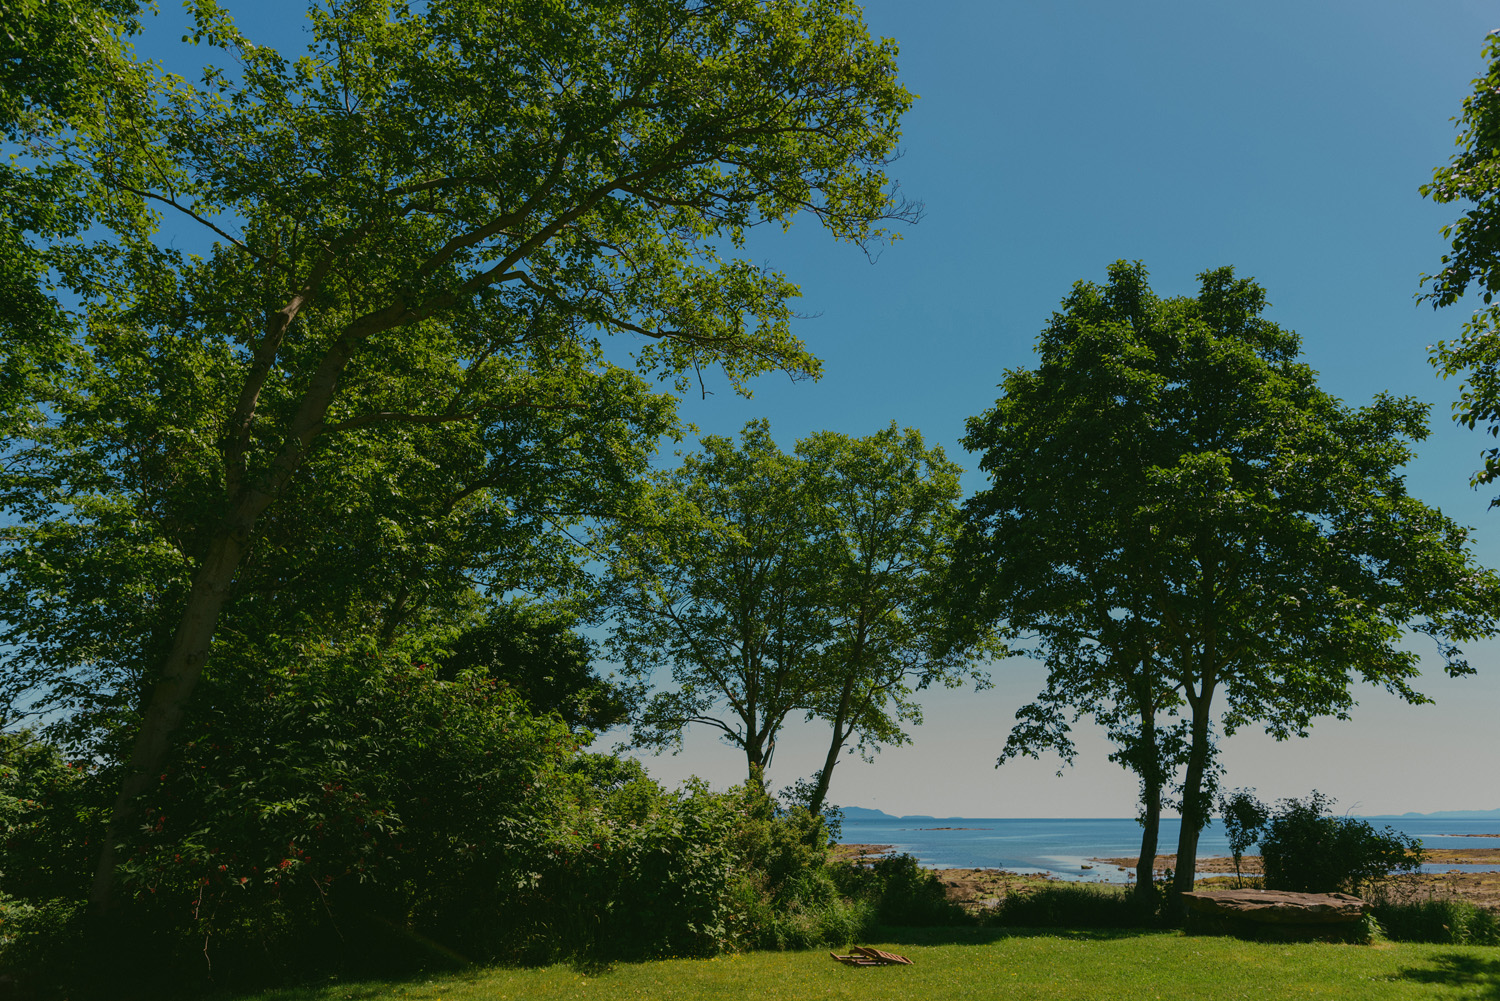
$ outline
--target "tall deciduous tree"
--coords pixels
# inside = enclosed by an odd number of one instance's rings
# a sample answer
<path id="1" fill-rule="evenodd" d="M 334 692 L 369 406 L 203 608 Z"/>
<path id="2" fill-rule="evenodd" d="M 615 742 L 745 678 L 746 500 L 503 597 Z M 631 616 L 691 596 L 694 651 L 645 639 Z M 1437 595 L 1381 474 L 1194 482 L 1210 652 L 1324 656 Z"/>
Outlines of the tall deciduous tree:
<path id="1" fill-rule="evenodd" d="M 936 681 L 953 688 L 967 676 L 980 688 L 989 686 L 977 663 L 1001 653 L 1004 648 L 990 631 L 968 648 L 944 646 L 945 627 L 933 589 L 947 572 L 958 527 L 959 469 L 939 448 L 927 448 L 919 432 L 894 425 L 863 439 L 822 431 L 798 443 L 796 450 L 814 494 L 816 560 L 820 581 L 815 595 L 832 633 L 819 654 L 821 683 L 807 717 L 824 719 L 830 726 L 829 750 L 812 786 L 807 806 L 816 813 L 823 808 L 839 755 L 851 741 L 866 754 L 882 745 L 909 743 L 902 722 L 921 723 L 920 706 L 912 699 L 913 691 Z"/>
<path id="2" fill-rule="evenodd" d="M 1147 799 L 1180 753 L 1184 766 L 1176 885 L 1191 888 L 1199 832 L 1211 812 L 1215 733 L 1258 723 L 1278 739 L 1304 734 L 1317 715 L 1347 716 L 1356 677 L 1417 703 L 1418 655 L 1402 645 L 1409 630 L 1434 638 L 1451 675 L 1471 673 L 1456 644 L 1495 632 L 1500 582 L 1469 555 L 1467 531 L 1409 495 L 1399 469 L 1426 433 L 1424 404 L 1382 395 L 1366 408 L 1350 409 L 1318 388 L 1313 370 L 1298 360 L 1299 338 L 1263 318 L 1264 293 L 1226 268 L 1203 273 L 1199 296 L 1162 299 L 1151 293 L 1141 264 L 1113 264 L 1106 287 L 1079 282 L 1041 334 L 1037 369 L 1008 371 L 996 407 L 969 422 L 965 445 L 978 453 L 993 484 L 970 500 L 957 568 L 960 596 L 977 622 L 999 619 L 1036 638 L 1049 666 L 1048 688 L 1035 714 L 1012 737 L 1008 753 L 1066 741 L 1066 709 L 1095 714 L 1123 743 L 1119 759 L 1140 774 Z"/>
<path id="3" fill-rule="evenodd" d="M 635 337 L 634 370 L 678 381 L 717 364 L 736 387 L 766 369 L 816 375 L 817 364 L 790 330 L 789 279 L 734 256 L 747 227 L 809 215 L 841 240 L 881 240 L 881 220 L 913 214 L 889 195 L 883 171 L 910 95 L 895 81 L 894 45 L 872 39 L 848 0 L 543 2 L 335 3 L 310 9 L 310 50 L 296 62 L 244 38 L 214 0 L 196 0 L 194 41 L 225 49 L 237 70 L 206 69 L 198 82 L 158 76 L 154 101 L 99 127 L 34 134 L 36 154 L 96 178 L 115 196 L 98 217 L 109 237 L 82 254 L 59 247 L 49 261 L 85 303 L 80 357 L 34 405 L 26 439 L 13 443 L 12 511 L 32 516 L 35 528 L 9 536 L 6 616 L 37 596 L 69 635 L 72 662 L 58 657 L 43 614 L 13 626 L 10 639 L 61 683 L 110 654 L 126 604 L 98 602 L 80 619 L 47 588 L 67 576 L 44 550 L 64 539 L 159 615 L 127 632 L 142 690 L 132 749 L 92 894 L 96 909 L 108 910 L 117 844 L 168 750 L 239 586 L 265 573 L 256 599 L 268 605 L 320 570 L 283 549 L 313 538 L 319 555 L 383 554 L 382 574 L 353 559 L 346 580 L 393 582 L 391 589 L 350 588 L 367 614 L 398 623 L 435 572 L 462 576 L 468 566 L 443 554 L 444 545 L 477 524 L 505 535 L 514 508 L 565 518 L 584 505 L 571 493 L 631 472 L 642 440 L 666 429 L 671 409 L 639 376 L 604 360 L 604 335 Z M 169 212 L 213 234 L 209 252 L 193 256 L 156 237 L 144 208 Z M 356 545 L 338 529 L 337 496 L 347 490 Z"/>
<path id="4" fill-rule="evenodd" d="M 785 719 L 798 713 L 827 722 L 832 732 L 824 765 L 808 790 L 810 808 L 822 809 L 839 753 L 852 741 L 866 751 L 907 740 L 902 724 L 921 719 L 913 690 L 930 683 L 960 684 L 966 674 L 984 683 L 974 664 L 995 649 L 987 634 L 970 649 L 943 648 L 944 631 L 931 597 L 947 566 L 957 525 L 958 469 L 912 430 L 888 429 L 861 440 L 826 431 L 800 441 L 793 456 L 779 450 L 764 420 L 747 424 L 739 445 L 713 436 L 677 470 L 658 475 L 652 500 L 655 522 L 622 528 L 616 537 L 618 591 L 611 649 L 631 673 L 645 678 L 660 665 L 670 665 L 672 687 L 658 691 L 644 704 L 635 738 L 646 747 L 677 743 L 688 724 L 708 724 L 745 752 L 750 777 L 760 782 Z"/>
<path id="5" fill-rule="evenodd" d="M 787 716 L 809 707 L 816 693 L 815 655 L 832 633 L 810 597 L 818 585 L 812 539 L 816 520 L 812 495 L 799 463 L 778 448 L 765 421 L 752 421 L 742 432 L 739 444 L 717 435 L 702 439 L 702 453 L 686 456 L 678 469 L 656 475 L 639 521 L 621 523 L 611 539 L 615 585 L 611 600 L 614 623 L 607 650 L 629 675 L 646 681 L 659 666 L 670 666 L 673 688 L 658 690 L 643 704 L 634 725 L 634 739 L 640 746 L 663 747 L 678 743 L 685 726 L 707 725 L 744 753 L 749 780 L 762 784 Z"/>

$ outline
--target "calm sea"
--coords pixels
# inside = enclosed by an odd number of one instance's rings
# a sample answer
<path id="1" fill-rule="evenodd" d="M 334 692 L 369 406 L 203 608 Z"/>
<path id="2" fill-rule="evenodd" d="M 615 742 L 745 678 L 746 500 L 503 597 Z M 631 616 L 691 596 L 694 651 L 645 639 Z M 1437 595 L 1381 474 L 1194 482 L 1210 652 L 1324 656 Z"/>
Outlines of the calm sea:
<path id="1" fill-rule="evenodd" d="M 933 868 L 1000 868 L 1021 872 L 1049 873 L 1064 880 L 1124 882 L 1126 873 L 1114 866 L 1091 863 L 1090 858 L 1134 857 L 1140 848 L 1140 827 L 1134 819 L 1059 819 L 912 818 L 906 819 L 844 819 L 841 840 L 847 843 L 889 844 L 916 857 L 921 865 Z M 1388 826 L 1401 833 L 1418 837 L 1427 848 L 1488 848 L 1500 845 L 1500 819 L 1364 818 L 1378 830 Z M 1222 826 L 1215 820 L 1200 835 L 1199 856 L 1231 854 Z M 1175 853 L 1180 824 L 1176 819 L 1161 821 L 1160 854 Z M 1425 871 L 1490 871 L 1495 865 L 1424 865 Z"/>

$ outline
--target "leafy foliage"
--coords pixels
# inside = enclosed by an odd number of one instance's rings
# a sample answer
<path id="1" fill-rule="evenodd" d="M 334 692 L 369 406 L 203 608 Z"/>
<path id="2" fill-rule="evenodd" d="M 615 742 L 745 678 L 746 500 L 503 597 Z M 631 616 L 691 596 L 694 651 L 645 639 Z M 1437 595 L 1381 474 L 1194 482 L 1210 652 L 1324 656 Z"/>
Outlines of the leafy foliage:
<path id="1" fill-rule="evenodd" d="M 826 866 L 828 835 L 821 818 L 802 810 L 779 810 L 755 785 L 716 794 L 697 781 L 673 793 L 662 788 L 634 761 L 576 752 L 580 739 L 554 714 L 536 717 L 514 689 L 478 670 L 449 675 L 403 650 L 366 647 L 313 648 L 249 678 L 239 671 L 206 680 L 184 742 L 137 811 L 142 820 L 121 847 L 122 917 L 111 940 L 89 944 L 99 962 L 77 967 L 92 860 L 117 775 L 72 767 L 41 741 L 7 738 L 3 778 L 7 826 L 0 866 L 0 965 L 32 986 L 59 981 L 70 991 L 121 995 L 123 982 L 140 993 L 189 985 L 246 985 L 327 970 L 393 972 L 482 961 L 542 963 L 716 954 L 729 949 L 841 943 L 866 926 L 870 905 L 841 896 Z"/>
<path id="2" fill-rule="evenodd" d="M 1245 850 L 1258 841 L 1269 817 L 1266 807 L 1254 795 L 1254 789 L 1237 789 L 1219 797 L 1218 807 L 1234 861 L 1237 880 L 1241 877 L 1241 866 Z"/>
<path id="3" fill-rule="evenodd" d="M 1492 436 L 1500 435 L 1500 305 L 1493 301 L 1500 287 L 1500 207 L 1496 198 L 1500 143 L 1500 38 L 1490 35 L 1482 55 L 1488 64 L 1483 75 L 1473 81 L 1473 92 L 1465 98 L 1458 119 L 1460 152 L 1434 172 L 1432 183 L 1422 186 L 1421 193 L 1439 204 L 1466 203 L 1470 206 L 1456 221 L 1444 227 L 1441 234 L 1452 244 L 1437 275 L 1423 275 L 1421 298 L 1437 308 L 1455 305 L 1473 288 L 1484 302 L 1463 325 L 1460 338 L 1433 346 L 1431 360 L 1444 377 L 1461 376 L 1465 379 L 1454 407 L 1454 420 L 1472 429 L 1484 425 Z M 1472 477 L 1473 485 L 1490 484 L 1500 477 L 1500 447 L 1482 450 L 1483 466 Z"/>
<path id="4" fill-rule="evenodd" d="M 1495 632 L 1500 580 L 1473 561 L 1469 532 L 1410 495 L 1400 468 L 1426 433 L 1424 404 L 1382 395 L 1365 408 L 1350 408 L 1318 388 L 1315 373 L 1298 359 L 1299 337 L 1264 318 L 1265 292 L 1227 267 L 1203 273 L 1197 297 L 1158 298 L 1142 265 L 1119 261 L 1110 267 L 1107 286 L 1078 282 L 1041 335 L 1037 368 L 1007 371 L 1000 401 L 969 423 L 964 446 L 977 452 L 992 484 L 967 502 L 953 603 L 970 614 L 969 629 L 998 620 L 1039 639 L 1035 652 L 1048 664 L 1047 690 L 1021 716 L 1007 743 L 1007 757 L 1052 747 L 1070 755 L 1069 724 L 1082 714 L 1094 717 L 1120 746 L 1114 757 L 1141 776 L 1145 819 L 1142 859 L 1150 857 L 1161 786 L 1182 766 L 1180 859 L 1195 859 L 1198 832 L 1209 817 L 1216 777 L 1214 732 L 1258 724 L 1278 739 L 1302 735 L 1318 715 L 1347 716 L 1355 677 L 1417 703 L 1418 655 L 1403 644 L 1412 631 L 1433 638 L 1451 675 L 1472 673 L 1458 645 Z M 1190 888 L 1194 870 L 1186 864 L 1176 874 L 1178 889 Z"/>
<path id="5" fill-rule="evenodd" d="M 13 527 L 0 536 L 0 614 L 8 668 L 0 695 L 19 710 L 64 721 L 59 735 L 79 750 L 126 731 L 135 737 L 98 870 L 93 903 L 109 908 L 116 844 L 131 821 L 130 806 L 162 771 L 203 671 L 230 652 L 277 640 L 345 642 L 370 632 L 391 643 L 466 609 L 475 588 L 536 593 L 582 586 L 575 532 L 586 519 L 617 514 L 660 434 L 677 433 L 673 400 L 648 380 L 686 381 L 716 366 L 737 390 L 765 370 L 815 376 L 819 365 L 791 331 L 792 281 L 740 254 L 747 227 L 813 217 L 838 240 L 881 242 L 887 221 L 916 216 L 888 192 L 884 169 L 910 96 L 895 80 L 894 45 L 871 38 L 848 0 L 731 4 L 690 0 L 493 4 L 476 0 L 312 4 L 306 55 L 296 60 L 246 39 L 215 0 L 194 0 L 190 43 L 212 49 L 197 80 L 167 74 L 107 44 L 113 87 L 97 116 L 32 115 L 50 92 L 8 59 L 4 69 L 25 114 L 12 133 L 49 173 L 75 175 L 90 194 L 88 240 L 22 223 L 41 238 L 23 274 L 47 267 L 78 305 L 75 330 L 47 341 L 57 356 L 31 361 L 6 398 L 0 506 Z M 127 7 L 70 2 L 62 13 L 114 40 Z M 212 243 L 199 254 L 183 252 L 162 211 Z M 42 5 L 22 3 L 21 40 L 52 23 Z M 62 78 L 94 53 L 61 47 Z M 5 325 L 5 355 L 26 346 L 28 331 Z M 633 355 L 603 347 L 613 333 L 636 338 Z"/>
<path id="6" fill-rule="evenodd" d="M 1366 822 L 1354 818 L 1325 816 L 1334 800 L 1315 791 L 1304 800 L 1288 799 L 1279 801 L 1275 812 L 1269 817 L 1260 841 L 1266 888 L 1317 893 L 1342 892 L 1356 893 L 1370 882 L 1394 873 L 1419 871 L 1423 860 L 1420 840 L 1385 827 L 1382 833 Z"/>
<path id="7" fill-rule="evenodd" d="M 868 865 L 848 865 L 836 871 L 840 888 L 851 897 L 868 899 L 874 905 L 874 920 L 883 925 L 920 927 L 960 925 L 974 923 L 962 907 L 948 900 L 942 883 L 932 871 L 920 868 L 914 856 L 903 853 L 880 858 Z"/>
<path id="8" fill-rule="evenodd" d="M 476 670 L 517 690 L 537 714 L 556 712 L 570 727 L 601 731 L 623 722 L 630 711 L 633 693 L 596 675 L 591 667 L 595 644 L 575 630 L 576 616 L 562 610 L 511 602 L 487 606 L 478 622 L 464 628 L 449 644 L 451 651 L 438 662 L 446 677 Z"/>
<path id="9" fill-rule="evenodd" d="M 715 435 L 702 439 L 702 452 L 685 457 L 680 468 L 654 476 L 648 512 L 614 532 L 615 624 L 608 648 L 631 675 L 645 680 L 660 666 L 670 666 L 672 687 L 659 689 L 646 701 L 635 727 L 635 739 L 648 747 L 679 743 L 684 727 L 695 723 L 717 728 L 725 742 L 742 749 L 753 781 L 770 764 L 781 727 L 794 714 L 828 722 L 832 730 L 826 763 L 809 785 L 804 806 L 821 812 L 834 766 L 849 742 L 864 751 L 908 741 L 902 723 L 921 720 L 913 692 L 929 683 L 960 684 L 966 673 L 984 684 L 974 665 L 990 648 L 946 649 L 932 593 L 947 562 L 956 525 L 957 469 L 913 431 L 891 428 L 860 440 L 827 431 L 800 441 L 793 456 L 780 451 L 766 421 L 751 421 L 736 442 Z"/>

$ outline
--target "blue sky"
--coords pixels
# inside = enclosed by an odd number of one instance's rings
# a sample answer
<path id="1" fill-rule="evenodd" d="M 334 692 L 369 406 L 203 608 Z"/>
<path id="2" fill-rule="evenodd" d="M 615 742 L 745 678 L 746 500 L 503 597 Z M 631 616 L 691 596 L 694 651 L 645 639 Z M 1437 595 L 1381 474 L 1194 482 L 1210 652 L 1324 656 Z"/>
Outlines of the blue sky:
<path id="1" fill-rule="evenodd" d="M 1480 68 L 1485 33 L 1500 25 L 1500 6 L 1468 0 L 1328 0 L 1242 4 L 1059 0 L 1047 3 L 873 0 L 863 6 L 872 31 L 898 40 L 903 80 L 920 98 L 904 124 L 904 157 L 891 169 L 905 193 L 926 203 L 926 216 L 873 264 L 855 247 L 833 243 L 810 223 L 754 237 L 749 253 L 783 269 L 803 287 L 801 334 L 826 365 L 819 383 L 762 378 L 747 401 L 720 385 L 711 397 L 684 401 L 683 413 L 706 433 L 734 434 L 749 418 L 767 416 L 784 447 L 820 428 L 865 435 L 894 421 L 918 428 L 968 468 L 977 464 L 957 446 L 965 418 L 992 405 L 1005 368 L 1031 365 L 1034 337 L 1074 280 L 1099 280 L 1115 258 L 1143 259 L 1159 294 L 1191 294 L 1199 271 L 1228 264 L 1266 287 L 1274 320 L 1299 332 L 1326 389 L 1354 404 L 1385 390 L 1431 402 L 1433 431 L 1409 473 L 1414 493 L 1478 530 L 1477 551 L 1487 564 L 1500 565 L 1500 514 L 1467 481 L 1488 438 L 1454 427 L 1447 416 L 1458 385 L 1441 381 L 1427 362 L 1428 344 L 1457 335 L 1465 307 L 1436 312 L 1413 301 L 1421 273 L 1435 270 L 1444 247 L 1439 231 L 1457 210 L 1423 201 L 1416 189 L 1454 152 L 1452 119 Z M 1322 721 L 1308 740 L 1280 744 L 1250 733 L 1223 742 L 1226 781 L 1276 798 L 1321 789 L 1358 813 L 1500 808 L 1500 785 L 1485 776 L 1500 755 L 1500 665 L 1495 645 L 1474 649 L 1475 679 L 1424 678 L 1436 706 L 1406 707 L 1381 691 L 1362 692 L 1352 722 Z M 1077 765 L 1058 779 L 1056 760 L 993 767 L 1015 710 L 1039 690 L 1043 672 L 1027 660 L 995 664 L 993 691 L 935 693 L 911 747 L 886 750 L 872 765 L 848 757 L 835 774 L 832 800 L 905 814 L 989 816 L 1130 816 L 1135 810 L 1135 782 L 1105 759 L 1109 746 L 1086 734 Z M 742 758 L 706 733 L 692 733 L 682 755 L 645 758 L 652 771 L 669 782 L 696 773 L 721 786 L 743 778 Z M 300 3 L 231 4 L 249 37 L 291 50 L 302 22 Z M 818 768 L 824 732 L 800 721 L 790 724 L 771 772 L 772 783 L 785 784 Z M 148 20 L 147 34 L 174 39 L 182 32 Z"/>
<path id="2" fill-rule="evenodd" d="M 894 420 L 920 429 L 971 470 L 978 462 L 957 446 L 965 418 L 991 406 L 1004 368 L 1032 365 L 1035 336 L 1074 280 L 1101 280 L 1110 260 L 1142 259 L 1161 294 L 1192 294 L 1199 271 L 1228 264 L 1267 288 L 1271 319 L 1298 331 L 1325 388 L 1353 404 L 1386 390 L 1433 404 L 1433 431 L 1408 475 L 1414 493 L 1477 530 L 1477 550 L 1486 564 L 1500 565 L 1500 513 L 1467 484 L 1485 437 L 1453 426 L 1448 415 L 1458 385 L 1441 381 L 1427 362 L 1427 345 L 1456 335 L 1465 307 L 1436 312 L 1413 301 L 1421 273 L 1435 270 L 1444 246 L 1439 230 L 1456 210 L 1424 201 L 1416 190 L 1455 149 L 1452 119 L 1481 69 L 1480 51 L 1500 7 L 1477 3 L 1269 2 L 1247 5 L 1178 2 L 910 3 L 880 0 L 864 4 L 871 30 L 898 40 L 903 80 L 920 98 L 904 124 L 904 157 L 892 168 L 905 193 L 926 202 L 926 218 L 872 265 L 853 247 L 834 245 L 813 228 L 762 239 L 752 249 L 802 282 L 803 336 L 826 363 L 826 376 L 816 385 L 764 378 L 748 402 L 721 394 L 685 403 L 685 412 L 706 431 L 730 435 L 752 416 L 768 416 L 784 445 L 821 427 L 864 435 Z M 1321 721 L 1309 739 L 1282 744 L 1248 733 L 1223 742 L 1226 781 L 1278 798 L 1320 789 L 1360 813 L 1500 808 L 1500 786 L 1474 764 L 1499 760 L 1500 667 L 1494 645 L 1472 651 L 1479 676 L 1455 682 L 1431 673 L 1422 684 L 1437 704 L 1412 708 L 1379 690 L 1362 691 L 1351 722 Z M 901 813 L 983 816 L 1130 816 L 1135 810 L 1135 783 L 1106 759 L 1108 744 L 1088 737 L 1075 766 L 1056 778 L 1057 760 L 994 765 L 1015 709 L 1040 690 L 1043 674 L 1034 662 L 1012 660 L 995 666 L 993 691 L 935 693 L 911 747 L 886 750 L 872 766 L 848 757 L 834 774 L 833 800 Z M 739 757 L 698 733 L 681 756 L 645 759 L 665 779 L 697 773 L 725 783 L 743 774 Z M 802 723 L 789 726 L 771 775 L 786 783 L 817 768 L 822 731 Z"/>

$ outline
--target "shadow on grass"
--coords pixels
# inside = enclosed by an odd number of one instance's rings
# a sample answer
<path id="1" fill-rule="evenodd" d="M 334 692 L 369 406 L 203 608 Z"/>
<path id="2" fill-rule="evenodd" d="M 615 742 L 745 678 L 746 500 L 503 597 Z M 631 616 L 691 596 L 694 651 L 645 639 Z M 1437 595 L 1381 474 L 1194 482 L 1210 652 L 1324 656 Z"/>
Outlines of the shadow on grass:
<path id="1" fill-rule="evenodd" d="M 301 981 L 257 989 L 231 988 L 203 995 L 201 1001 L 370 1001 L 414 990 L 419 992 L 438 981 L 445 983 L 463 982 L 482 978 L 494 967 L 472 966 L 462 970 L 442 969 L 411 971 L 398 975 L 382 976 L 368 973 L 322 976 Z"/>
<path id="2" fill-rule="evenodd" d="M 866 938 L 871 941 L 908 945 L 987 945 L 1004 939 L 1017 938 L 1052 937 L 1080 941 L 1116 940 L 1167 933 L 1181 933 L 1178 929 L 1156 928 L 1100 928 L 1086 929 L 1051 927 L 992 926 L 984 927 L 910 927 L 881 925 L 875 928 Z"/>
<path id="3" fill-rule="evenodd" d="M 1477 997 L 1500 999 L 1500 959 L 1461 953 L 1446 953 L 1432 956 L 1430 968 L 1404 968 L 1399 973 L 1400 978 L 1420 983 L 1441 985 L 1472 990 Z"/>

